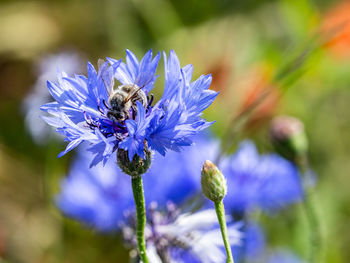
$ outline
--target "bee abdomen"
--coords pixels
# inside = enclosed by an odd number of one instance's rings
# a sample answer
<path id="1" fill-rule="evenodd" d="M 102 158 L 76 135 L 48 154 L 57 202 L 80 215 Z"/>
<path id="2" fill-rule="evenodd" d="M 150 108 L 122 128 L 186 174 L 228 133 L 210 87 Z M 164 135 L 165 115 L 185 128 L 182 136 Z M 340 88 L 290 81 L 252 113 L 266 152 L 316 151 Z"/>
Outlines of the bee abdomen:
<path id="1" fill-rule="evenodd" d="M 145 108 L 147 107 L 148 101 L 146 96 L 144 92 L 140 90 L 140 91 L 136 93 L 138 94 L 135 94 L 132 100 L 133 105 L 136 105 L 136 101 L 140 101 Z"/>

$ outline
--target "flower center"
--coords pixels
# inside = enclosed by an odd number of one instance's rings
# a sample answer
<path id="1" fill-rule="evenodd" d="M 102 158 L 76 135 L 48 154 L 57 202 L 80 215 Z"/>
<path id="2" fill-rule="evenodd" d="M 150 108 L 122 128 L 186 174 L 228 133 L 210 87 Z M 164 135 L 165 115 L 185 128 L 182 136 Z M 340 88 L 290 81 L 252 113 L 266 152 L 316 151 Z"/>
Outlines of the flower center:
<path id="1" fill-rule="evenodd" d="M 108 99 L 108 103 L 105 99 L 102 103 L 98 102 L 98 110 L 102 116 L 93 118 L 91 115 L 88 115 L 84 112 L 85 121 L 90 129 L 99 129 L 104 136 L 107 137 L 115 136 L 117 140 L 122 141 L 127 135 L 127 129 L 125 125 L 125 120 L 130 119 L 135 120 L 138 112 L 136 101 L 140 101 L 146 111 L 146 114 L 150 112 L 154 97 L 151 93 L 148 97 L 141 88 L 134 84 L 125 84 L 127 85 L 122 85 L 113 90 Z"/>

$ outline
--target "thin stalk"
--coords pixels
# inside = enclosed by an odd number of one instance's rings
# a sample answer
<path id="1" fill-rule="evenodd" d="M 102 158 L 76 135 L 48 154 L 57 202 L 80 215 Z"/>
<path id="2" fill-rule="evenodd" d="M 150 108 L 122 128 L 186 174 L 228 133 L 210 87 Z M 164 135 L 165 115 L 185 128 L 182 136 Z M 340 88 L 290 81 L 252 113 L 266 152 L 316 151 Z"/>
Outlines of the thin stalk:
<path id="1" fill-rule="evenodd" d="M 218 202 L 214 202 L 215 206 L 216 213 L 217 215 L 221 230 L 222 236 L 224 243 L 227 256 L 227 263 L 234 263 L 231 248 L 229 241 L 227 227 L 226 225 L 225 212 L 224 206 L 222 201 Z"/>
<path id="2" fill-rule="evenodd" d="M 146 245 L 144 237 L 144 231 L 146 224 L 146 218 L 145 203 L 143 187 L 142 179 L 141 175 L 136 177 L 132 177 L 132 186 L 134 199 L 135 203 L 137 218 L 136 234 L 139 253 L 139 255 L 143 263 L 149 263 L 146 253 Z"/>
<path id="3" fill-rule="evenodd" d="M 306 189 L 304 195 L 303 207 L 307 218 L 310 230 L 310 243 L 309 262 L 314 263 L 312 262 L 318 263 L 323 262 L 319 260 L 320 256 L 319 253 L 321 246 L 321 239 L 320 226 L 316 211 L 315 212 L 315 207 L 314 202 L 313 193 L 312 189 Z"/>
<path id="4" fill-rule="evenodd" d="M 304 193 L 304 196 L 302 204 L 306 215 L 309 226 L 310 232 L 310 245 L 309 258 L 309 262 L 314 263 L 318 263 L 322 262 L 322 258 L 320 254 L 322 250 L 322 238 L 319 218 L 316 210 L 314 196 L 314 192 L 312 188 L 307 186 L 305 182 L 306 181 L 305 174 L 307 170 L 307 163 L 306 159 L 301 161 L 297 161 L 298 166 L 302 176 L 302 181 Z"/>

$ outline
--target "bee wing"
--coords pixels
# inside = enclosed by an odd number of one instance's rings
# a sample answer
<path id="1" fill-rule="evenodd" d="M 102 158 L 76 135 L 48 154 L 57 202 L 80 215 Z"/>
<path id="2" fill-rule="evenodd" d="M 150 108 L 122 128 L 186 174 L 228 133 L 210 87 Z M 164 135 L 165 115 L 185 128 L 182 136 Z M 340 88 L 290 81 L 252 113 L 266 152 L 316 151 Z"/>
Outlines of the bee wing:
<path id="1" fill-rule="evenodd" d="M 128 95 L 125 101 L 127 102 L 128 101 L 136 94 L 137 94 L 138 91 L 142 89 L 142 87 L 140 87 L 138 88 L 132 92 Z"/>
<path id="2" fill-rule="evenodd" d="M 100 70 L 102 68 L 106 61 L 102 59 L 98 59 L 98 69 Z"/>
<path id="3" fill-rule="evenodd" d="M 109 96 L 114 86 L 114 79 L 113 68 L 108 65 L 110 64 L 102 59 L 99 59 L 98 61 L 99 75 L 101 78 L 103 82 L 107 92 Z"/>

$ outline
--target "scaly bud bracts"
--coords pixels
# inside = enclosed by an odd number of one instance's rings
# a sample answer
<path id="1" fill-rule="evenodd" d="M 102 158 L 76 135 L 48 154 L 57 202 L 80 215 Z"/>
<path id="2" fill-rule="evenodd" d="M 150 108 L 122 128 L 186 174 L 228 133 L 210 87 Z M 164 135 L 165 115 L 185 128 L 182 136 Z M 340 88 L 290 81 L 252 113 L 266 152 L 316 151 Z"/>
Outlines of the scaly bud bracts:
<path id="1" fill-rule="evenodd" d="M 206 160 L 203 166 L 201 174 L 201 180 L 202 190 L 203 192 L 206 197 L 214 202 L 218 202 L 222 201 L 222 200 L 226 194 L 227 190 L 227 185 L 226 180 L 221 172 L 217 167 L 217 166 L 210 161 Z"/>
<path id="2" fill-rule="evenodd" d="M 144 151 L 145 155 L 145 159 L 144 159 L 137 155 L 134 155 L 132 161 L 130 161 L 128 155 L 128 151 L 126 151 L 120 148 L 118 148 L 117 153 L 117 162 L 118 166 L 122 169 L 123 172 L 131 176 L 132 177 L 137 177 L 147 172 L 151 164 L 151 153 L 146 146 Z"/>

